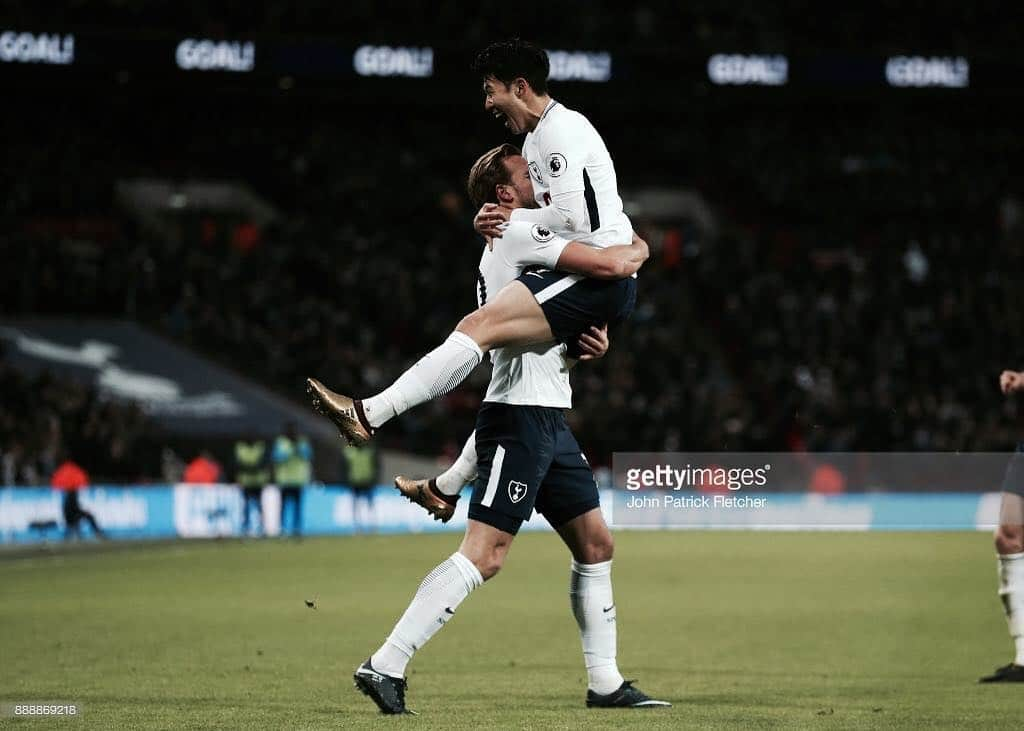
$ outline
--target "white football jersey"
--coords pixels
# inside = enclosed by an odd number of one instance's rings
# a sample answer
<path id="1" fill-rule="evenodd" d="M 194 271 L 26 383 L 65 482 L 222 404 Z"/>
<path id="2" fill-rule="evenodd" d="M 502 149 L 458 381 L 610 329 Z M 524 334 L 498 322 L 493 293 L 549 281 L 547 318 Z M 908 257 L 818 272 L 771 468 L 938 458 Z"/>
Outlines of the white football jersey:
<path id="1" fill-rule="evenodd" d="M 571 408 L 571 389 L 564 345 L 556 344 L 496 348 L 489 351 L 494 368 L 484 401 L 519 405 Z M 480 261 L 477 296 L 480 307 L 520 275 L 525 267 L 533 265 L 554 269 L 563 249 L 570 242 L 540 225 L 519 222 L 507 224 L 500 239 L 495 240 L 493 250 L 485 245 Z"/>
<path id="2" fill-rule="evenodd" d="M 614 164 L 601 136 L 585 116 L 552 100 L 543 113 L 535 129 L 526 136 L 523 146 L 523 154 L 528 163 L 537 202 L 541 205 L 541 209 L 518 209 L 512 213 L 511 220 L 540 224 L 568 237 L 601 248 L 612 245 L 631 243 L 633 229 L 618 192 Z"/>

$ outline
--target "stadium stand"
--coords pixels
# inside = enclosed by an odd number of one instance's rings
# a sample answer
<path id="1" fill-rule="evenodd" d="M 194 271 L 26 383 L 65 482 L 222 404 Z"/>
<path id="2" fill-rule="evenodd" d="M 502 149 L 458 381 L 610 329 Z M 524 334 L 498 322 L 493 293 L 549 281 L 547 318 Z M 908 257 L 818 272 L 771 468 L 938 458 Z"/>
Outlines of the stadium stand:
<path id="1" fill-rule="evenodd" d="M 578 368 L 573 424 L 594 462 L 603 463 L 628 440 L 630 449 L 995 450 L 1011 446 L 1013 422 L 992 380 L 1000 368 L 1018 363 L 1019 295 L 998 273 L 1021 262 L 1021 140 L 999 99 L 974 97 L 968 106 L 922 91 L 911 106 L 890 96 L 851 93 L 842 98 L 724 94 L 695 109 L 672 100 L 640 111 L 621 103 L 603 104 L 600 90 L 567 86 L 562 98 L 594 118 L 615 156 L 623 191 L 649 186 L 697 191 L 715 209 L 721 224 L 713 236 L 688 221 L 635 221 L 652 244 L 653 258 L 642 273 L 640 309 L 602 362 Z M 461 181 L 473 158 L 504 137 L 480 112 L 471 87 L 454 125 L 443 110 L 417 99 L 410 110 L 399 95 L 383 105 L 352 95 L 197 92 L 162 94 L 128 82 L 116 97 L 100 99 L 71 87 L 0 121 L 5 138 L 14 141 L 0 168 L 9 188 L 2 204 L 10 226 L 0 236 L 7 266 L 0 308 L 17 315 L 77 314 L 130 317 L 302 403 L 302 378 L 311 374 L 362 393 L 387 383 L 472 307 L 477 245 Z M 282 213 L 264 228 L 198 211 L 183 213 L 163 237 L 144 231 L 116 200 L 117 182 L 141 178 L 243 180 Z M 486 374 L 481 372 L 445 400 L 405 415 L 381 435 L 385 446 L 426 454 L 453 452 L 472 426 Z M 192 25 L 271 28 L 285 10 L 272 4 L 263 16 L 188 19 Z M 722 24 L 700 3 L 690 33 Z M 628 33 L 664 38 L 665 29 L 645 29 L 646 3 Z M 788 42 L 815 47 L 790 17 Z M 51 140 L 45 121 L 75 120 Z M 769 35 L 772 23 L 760 16 L 750 25 Z M 753 4 L 743 4 L 736 13 L 760 14 Z M 24 98 L 39 101 L 42 93 L 22 89 Z M 299 32 L 306 20 L 288 18 Z"/>

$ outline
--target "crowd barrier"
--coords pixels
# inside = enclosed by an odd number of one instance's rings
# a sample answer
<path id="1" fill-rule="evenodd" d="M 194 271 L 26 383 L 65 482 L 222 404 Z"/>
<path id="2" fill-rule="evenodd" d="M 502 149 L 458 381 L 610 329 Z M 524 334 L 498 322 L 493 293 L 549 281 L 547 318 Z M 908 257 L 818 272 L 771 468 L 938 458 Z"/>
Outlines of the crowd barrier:
<path id="1" fill-rule="evenodd" d="M 623 520 L 631 493 L 615 490 L 602 490 L 602 505 L 611 526 L 647 529 L 724 529 L 893 530 L 991 530 L 998 521 L 1000 493 L 874 493 L 827 496 L 803 493 L 771 494 L 773 517 L 769 524 L 752 513 L 745 519 L 723 521 L 720 513 L 693 511 L 681 516 L 679 511 L 655 511 L 643 525 Z M 149 539 L 243 537 L 243 498 L 236 485 L 207 485 L 96 486 L 80 491 L 80 505 L 92 513 L 109 539 Z M 446 525 L 432 520 L 418 507 L 403 499 L 392 487 L 380 486 L 370 492 L 372 499 L 356 501 L 352 490 L 342 485 L 316 485 L 303 490 L 300 531 L 304 535 L 347 535 L 360 532 L 415 533 L 462 530 L 465 526 L 468 498 L 461 501 L 454 518 Z M 47 488 L 29 487 L 0 487 L 0 544 L 21 544 L 63 540 L 66 532 L 62 508 L 63 492 Z M 290 533 L 291 513 L 286 509 L 282 524 L 280 492 L 273 485 L 262 490 L 262 524 L 252 510 L 249 534 L 273 536 Z M 547 523 L 535 513 L 523 530 L 547 529 Z M 88 539 L 91 529 L 83 526 L 82 534 Z"/>

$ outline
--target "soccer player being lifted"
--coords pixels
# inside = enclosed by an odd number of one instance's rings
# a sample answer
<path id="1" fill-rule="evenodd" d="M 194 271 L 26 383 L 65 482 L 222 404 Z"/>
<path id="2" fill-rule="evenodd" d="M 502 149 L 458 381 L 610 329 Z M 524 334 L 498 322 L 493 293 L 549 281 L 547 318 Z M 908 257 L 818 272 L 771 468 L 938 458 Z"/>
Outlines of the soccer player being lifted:
<path id="1" fill-rule="evenodd" d="M 1003 604 L 1010 634 L 1015 644 L 1015 656 L 1012 662 L 998 669 L 991 675 L 981 678 L 979 682 L 1024 682 L 1024 443 L 1021 443 L 1009 463 L 1004 480 L 1001 505 L 1000 524 L 995 537 L 995 545 L 998 555 L 999 594 Z M 1000 374 L 1000 388 L 1005 395 L 1024 391 L 1024 372 L 1006 370 Z"/>
<path id="2" fill-rule="evenodd" d="M 444 475 L 453 498 L 438 493 L 435 481 L 396 480 L 407 496 L 425 506 L 418 493 L 432 491 L 448 518 L 462 484 L 476 478 L 466 533 L 458 550 L 427 574 L 412 601 L 382 646 L 355 671 L 355 684 L 387 714 L 405 713 L 405 671 L 410 658 L 453 616 L 466 596 L 498 572 L 522 523 L 536 508 L 550 523 L 571 551 L 570 604 L 580 632 L 588 678 L 587 707 L 639 708 L 671 705 L 648 697 L 620 675 L 616 660 L 616 614 L 611 581 L 612 537 L 599 508 L 599 496 L 593 475 L 567 422 L 564 410 L 572 406 L 568 370 L 572 364 L 564 345 L 550 342 L 540 345 L 508 346 L 492 349 L 493 374 L 473 433 L 456 465 Z M 557 266 L 572 260 L 575 270 L 591 275 L 603 275 L 607 256 L 593 256 L 594 248 L 559 237 L 535 224 L 512 221 L 498 246 L 482 250 L 477 296 L 483 307 L 489 292 L 506 287 L 531 265 Z M 527 163 L 514 146 L 505 144 L 488 152 L 477 161 L 469 176 L 468 189 L 477 206 L 488 199 L 514 210 L 534 200 Z M 581 286 L 572 302 L 582 310 L 595 302 Z M 591 343 L 601 353 L 607 344 L 591 339 Z"/>
<path id="3" fill-rule="evenodd" d="M 348 443 L 363 444 L 390 419 L 421 403 L 445 395 L 463 381 L 491 348 L 562 341 L 574 355 L 577 338 L 595 324 L 614 325 L 634 306 L 636 280 L 600 281 L 585 277 L 581 264 L 601 264 L 598 276 L 613 279 L 633 275 L 648 253 L 645 248 L 622 246 L 632 240 L 632 224 L 624 212 L 612 159 L 600 135 L 583 115 L 565 108 L 548 95 L 549 60 L 543 48 L 517 40 L 493 44 L 479 54 L 473 66 L 483 81 L 485 109 L 504 121 L 506 127 L 515 134 L 527 133 L 523 152 L 534 195 L 514 210 L 499 202 L 484 205 L 473 221 L 477 230 L 494 240 L 505 236 L 502 227 L 509 223 L 531 223 L 536 237 L 564 234 L 576 244 L 566 248 L 562 258 L 543 269 L 526 272 L 488 298 L 484 306 L 465 316 L 444 343 L 423 357 L 380 394 L 359 400 L 334 392 L 313 378 L 306 385 L 316 408 L 333 420 Z"/>

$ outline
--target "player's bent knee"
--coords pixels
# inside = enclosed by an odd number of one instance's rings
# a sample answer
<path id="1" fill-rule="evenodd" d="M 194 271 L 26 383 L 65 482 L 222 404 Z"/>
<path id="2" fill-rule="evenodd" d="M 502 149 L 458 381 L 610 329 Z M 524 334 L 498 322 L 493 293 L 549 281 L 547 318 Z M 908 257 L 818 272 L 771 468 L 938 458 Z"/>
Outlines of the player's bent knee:
<path id="1" fill-rule="evenodd" d="M 483 351 L 489 350 L 490 346 L 489 336 L 488 332 L 493 319 L 485 307 L 477 310 L 463 317 L 457 325 L 456 330 L 472 338 Z"/>
<path id="2" fill-rule="evenodd" d="M 587 563 L 602 563 L 612 560 L 614 552 L 614 543 L 610 534 L 589 544 L 586 549 L 587 553 Z"/>
<path id="3" fill-rule="evenodd" d="M 489 554 L 478 558 L 474 562 L 484 581 L 487 581 L 495 576 L 499 572 L 503 565 L 504 559 L 504 553 L 493 552 Z"/>
<path id="4" fill-rule="evenodd" d="M 614 542 L 609 531 L 605 531 L 593 536 L 587 536 L 575 553 L 579 554 L 574 556 L 579 563 L 588 564 L 603 563 L 612 560 L 614 552 Z"/>
<path id="5" fill-rule="evenodd" d="M 1001 555 L 1009 555 L 1013 554 L 1024 553 L 1024 526 L 1020 525 L 1000 525 L 995 535 L 995 545 L 997 552 Z"/>

